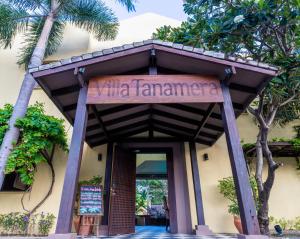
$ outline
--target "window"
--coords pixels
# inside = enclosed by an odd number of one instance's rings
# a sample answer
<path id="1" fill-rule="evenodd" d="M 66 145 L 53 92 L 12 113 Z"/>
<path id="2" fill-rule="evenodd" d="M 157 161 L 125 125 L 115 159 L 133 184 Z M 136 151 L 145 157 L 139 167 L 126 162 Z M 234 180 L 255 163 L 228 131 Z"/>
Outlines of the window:
<path id="1" fill-rule="evenodd" d="M 1 191 L 24 191 L 29 187 L 27 186 L 21 182 L 19 175 L 15 173 L 10 173 L 5 176 L 3 184 Z"/>

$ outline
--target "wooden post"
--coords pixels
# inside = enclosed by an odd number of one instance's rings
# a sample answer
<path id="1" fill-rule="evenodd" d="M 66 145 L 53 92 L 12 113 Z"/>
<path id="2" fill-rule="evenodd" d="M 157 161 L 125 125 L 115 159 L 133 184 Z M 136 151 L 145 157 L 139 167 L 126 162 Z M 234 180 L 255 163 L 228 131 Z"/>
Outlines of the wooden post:
<path id="1" fill-rule="evenodd" d="M 59 212 L 56 229 L 56 234 L 66 234 L 71 232 L 74 205 L 76 194 L 78 179 L 82 155 L 82 152 L 85 135 L 88 112 L 86 103 L 87 93 L 87 87 L 85 84 L 80 90 L 77 105 L 72 137 L 70 149 L 67 163 L 62 194 Z"/>
<path id="2" fill-rule="evenodd" d="M 205 225 L 204 211 L 203 206 L 202 196 L 201 189 L 200 178 L 198 164 L 197 159 L 197 155 L 195 142 L 190 142 L 189 144 L 191 161 L 192 173 L 193 177 L 193 181 L 195 196 L 196 205 L 197 219 L 198 225 Z"/>
<path id="3" fill-rule="evenodd" d="M 221 111 L 224 128 L 226 136 L 228 150 L 230 158 L 231 165 L 236 191 L 242 224 L 243 229 L 243 233 L 247 235 L 259 235 L 260 233 L 259 226 L 257 218 L 255 205 L 247 171 L 246 163 L 240 141 L 238 130 L 236 123 L 235 115 L 230 94 L 228 86 L 223 83 L 222 86 L 224 101 L 221 105 Z"/>
<path id="4" fill-rule="evenodd" d="M 114 144 L 111 142 L 109 142 L 107 146 L 107 156 L 105 173 L 104 190 L 106 194 L 105 196 L 104 209 L 104 214 L 102 222 L 102 225 L 108 225 L 109 208 L 110 204 L 110 198 L 111 180 L 112 171 L 113 157 L 113 148 Z"/>

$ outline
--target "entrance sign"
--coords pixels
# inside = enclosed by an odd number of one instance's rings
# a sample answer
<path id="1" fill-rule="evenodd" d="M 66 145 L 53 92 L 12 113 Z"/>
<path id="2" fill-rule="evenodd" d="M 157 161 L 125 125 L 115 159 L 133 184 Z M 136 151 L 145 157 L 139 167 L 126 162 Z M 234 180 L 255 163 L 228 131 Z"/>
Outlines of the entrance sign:
<path id="1" fill-rule="evenodd" d="M 131 103 L 189 103 L 212 102 L 223 102 L 223 96 L 219 80 L 215 77 L 194 75 L 115 75 L 113 76 L 107 76 L 92 78 L 89 82 L 87 101 L 87 104 L 105 104 L 122 103 L 126 104 Z"/>
<path id="2" fill-rule="evenodd" d="M 80 194 L 79 211 L 79 215 L 103 215 L 103 194 L 102 187 L 100 186 L 85 185 L 80 187 Z"/>

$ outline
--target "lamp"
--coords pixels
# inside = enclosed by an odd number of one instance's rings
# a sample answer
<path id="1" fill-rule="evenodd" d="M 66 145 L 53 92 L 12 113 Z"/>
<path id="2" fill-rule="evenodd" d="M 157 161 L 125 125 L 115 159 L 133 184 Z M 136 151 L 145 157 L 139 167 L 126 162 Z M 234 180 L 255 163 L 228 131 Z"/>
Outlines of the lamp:
<path id="1" fill-rule="evenodd" d="M 98 161 L 102 161 L 102 154 L 98 154 Z"/>
<path id="2" fill-rule="evenodd" d="M 205 161 L 209 160 L 208 154 L 206 153 L 204 154 L 203 155 L 203 160 Z"/>

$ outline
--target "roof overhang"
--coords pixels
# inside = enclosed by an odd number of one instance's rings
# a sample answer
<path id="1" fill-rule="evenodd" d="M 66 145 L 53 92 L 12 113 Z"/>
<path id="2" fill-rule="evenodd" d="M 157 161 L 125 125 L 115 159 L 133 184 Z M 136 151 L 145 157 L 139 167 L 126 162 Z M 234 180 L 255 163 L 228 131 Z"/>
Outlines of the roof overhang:
<path id="1" fill-rule="evenodd" d="M 73 125 L 80 86 L 77 78 L 74 74 L 74 69 L 85 68 L 84 75 L 85 79 L 103 75 L 148 74 L 151 50 L 155 48 L 157 74 L 198 74 L 208 76 L 215 76 L 222 80 L 226 79 L 225 69 L 232 69 L 235 73 L 229 83 L 230 91 L 236 116 L 240 115 L 266 85 L 271 78 L 277 74 L 277 69 L 266 64 L 253 61 L 246 61 L 230 57 L 226 58 L 224 54 L 204 50 L 173 43 L 153 40 L 135 43 L 74 57 L 38 67 L 29 70 L 32 75 L 69 122 Z M 132 140 L 132 136 L 148 131 L 151 117 L 151 123 L 157 136 L 165 136 L 172 140 L 190 140 L 195 133 L 211 104 L 198 103 L 200 104 L 158 104 L 151 107 L 145 104 L 109 105 L 96 105 L 96 113 L 90 109 L 87 126 L 86 141 L 90 146 L 95 146 L 109 142 L 96 118 L 100 117 L 112 138 L 109 140 Z M 195 142 L 212 145 L 220 136 L 224 132 L 219 107 L 215 106 Z"/>

